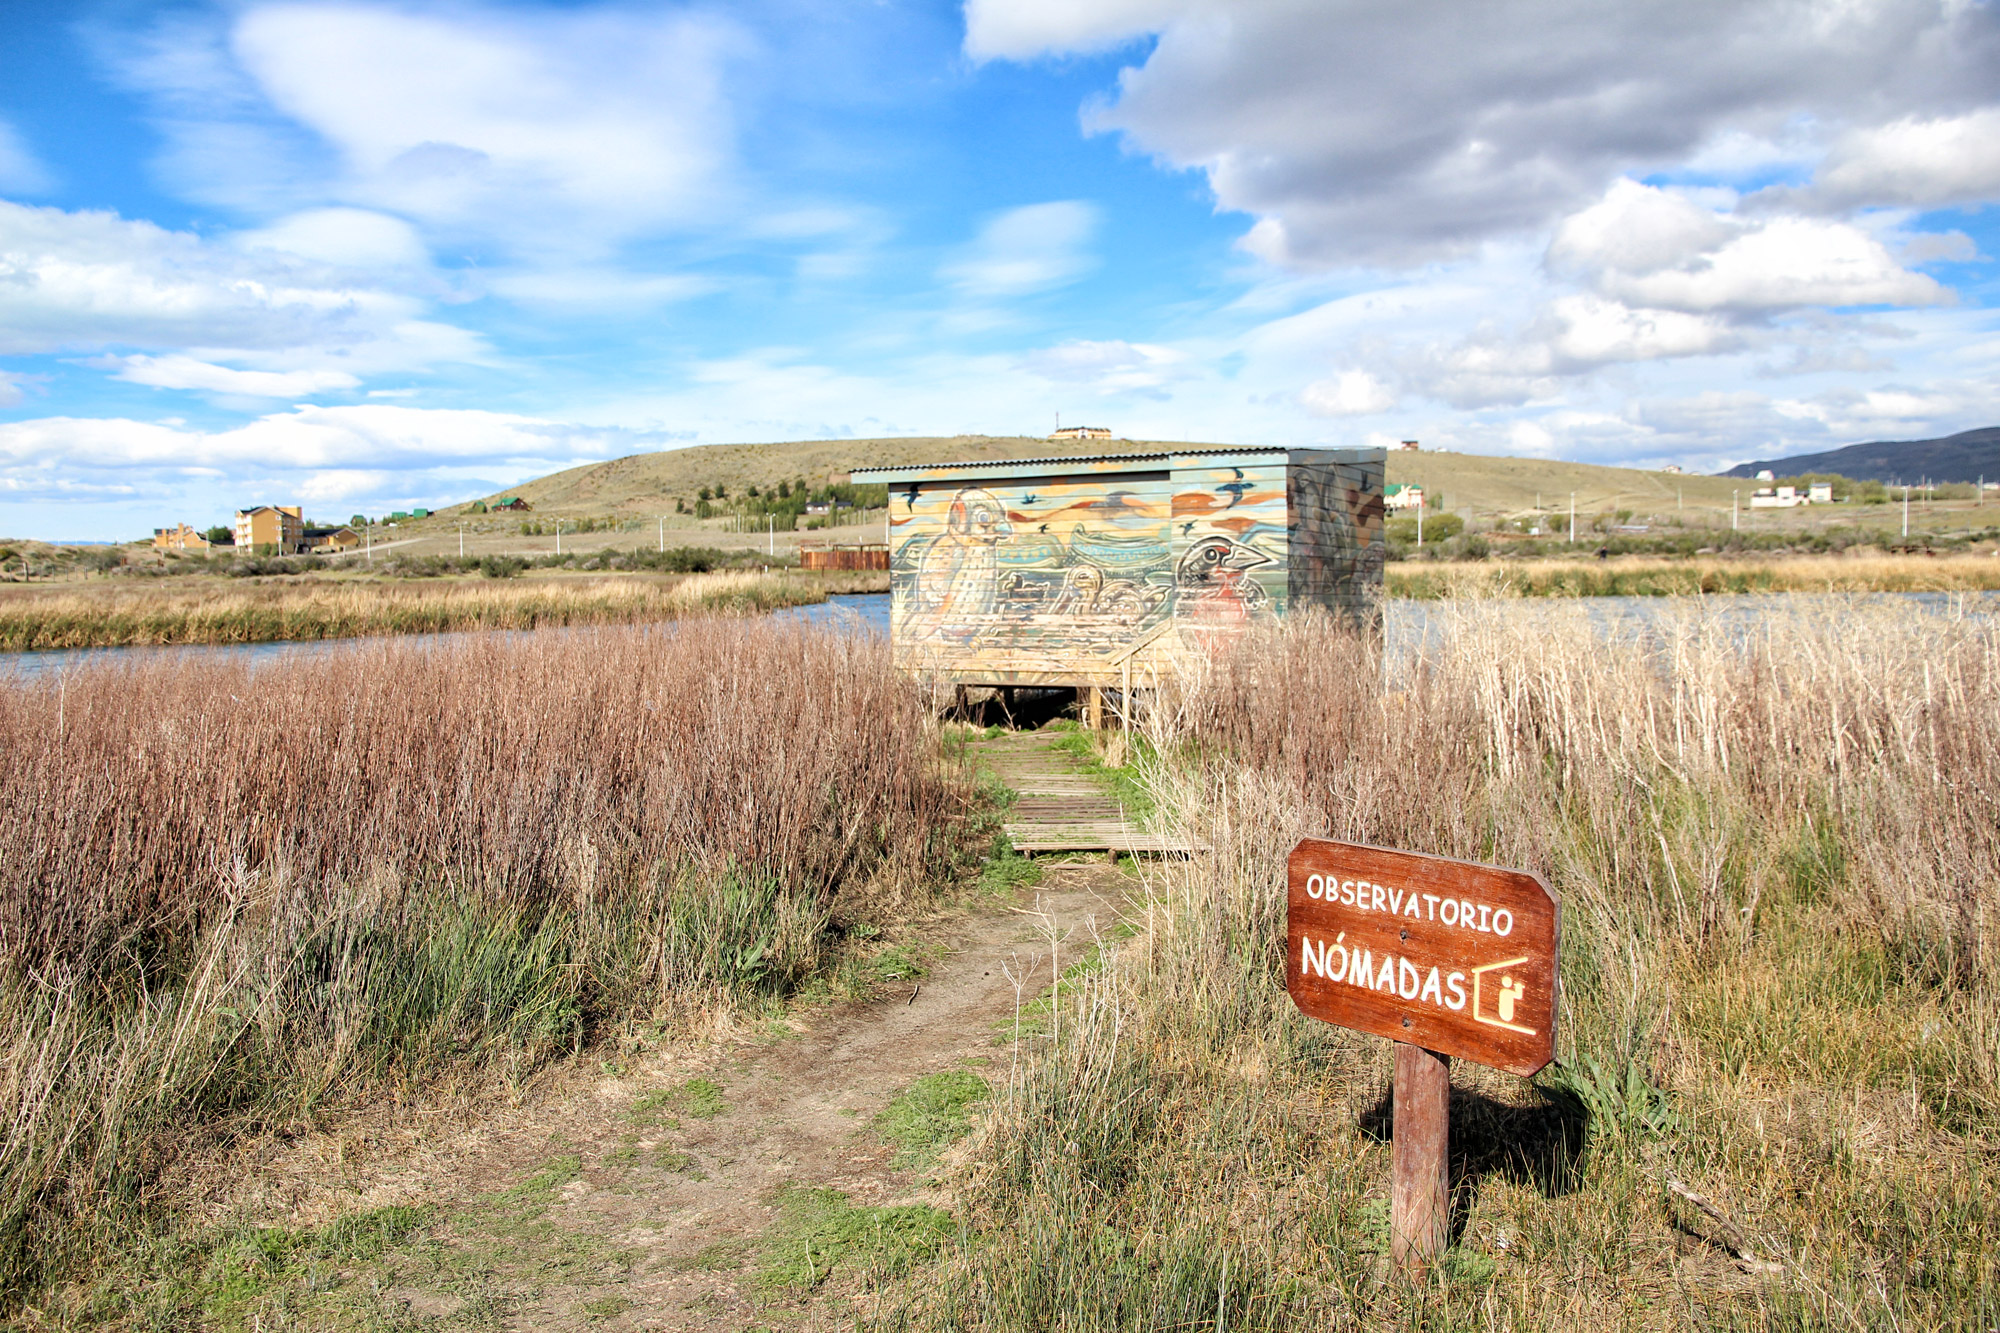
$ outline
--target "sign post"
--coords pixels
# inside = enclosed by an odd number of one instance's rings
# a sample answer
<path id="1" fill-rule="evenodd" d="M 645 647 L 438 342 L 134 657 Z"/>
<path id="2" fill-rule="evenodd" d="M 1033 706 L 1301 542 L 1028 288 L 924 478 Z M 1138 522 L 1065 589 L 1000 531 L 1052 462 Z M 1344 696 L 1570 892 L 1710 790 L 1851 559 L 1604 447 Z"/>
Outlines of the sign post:
<path id="1" fill-rule="evenodd" d="M 1457 1057 L 1528 1076 L 1552 1061 L 1558 997 L 1559 905 L 1541 878 L 1531 873 L 1352 843 L 1302 839 L 1288 857 L 1287 989 L 1302 1012 L 1323 1021 L 1396 1041 L 1391 1255 L 1398 1269 L 1414 1270 L 1442 1255 L 1449 1234 L 1449 1060 Z"/>

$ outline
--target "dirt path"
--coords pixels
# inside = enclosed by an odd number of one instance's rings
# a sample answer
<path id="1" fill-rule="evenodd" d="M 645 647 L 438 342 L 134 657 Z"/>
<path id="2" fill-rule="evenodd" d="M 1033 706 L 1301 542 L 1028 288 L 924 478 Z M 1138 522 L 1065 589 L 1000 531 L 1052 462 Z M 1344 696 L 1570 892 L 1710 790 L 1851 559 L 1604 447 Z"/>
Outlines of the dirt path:
<path id="1" fill-rule="evenodd" d="M 236 1216 L 322 1228 L 332 1216 L 367 1216 L 372 1235 L 334 1255 L 318 1279 L 298 1271 L 240 1312 L 266 1328 L 285 1312 L 299 1325 L 531 1329 L 810 1329 L 850 1326 L 851 1296 L 865 1286 L 869 1271 L 949 1234 L 948 1206 L 923 1167 L 899 1164 L 876 1119 L 916 1079 L 961 1069 L 1004 1079 L 1016 999 L 1032 1001 L 1052 980 L 1049 932 L 1060 936 L 1063 967 L 1119 920 L 1131 878 L 1108 864 L 1051 865 L 1039 885 L 1012 902 L 989 902 L 942 928 L 924 976 L 870 1002 L 836 1006 L 804 1021 L 804 1031 L 731 1044 L 680 1042 L 592 1078 L 578 1071 L 515 1108 L 490 1108 L 447 1129 L 403 1128 L 273 1147 L 229 1204 Z"/>

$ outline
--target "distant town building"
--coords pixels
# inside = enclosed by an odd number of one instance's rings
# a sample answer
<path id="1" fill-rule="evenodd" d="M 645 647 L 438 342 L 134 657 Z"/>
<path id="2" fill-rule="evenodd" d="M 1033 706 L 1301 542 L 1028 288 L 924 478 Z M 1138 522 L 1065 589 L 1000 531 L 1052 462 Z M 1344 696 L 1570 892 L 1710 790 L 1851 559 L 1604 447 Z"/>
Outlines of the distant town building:
<path id="1" fill-rule="evenodd" d="M 339 554 L 354 550 L 362 544 L 362 539 L 350 526 L 344 526 L 329 528 L 310 528 L 305 530 L 304 536 L 308 549 L 315 554 Z"/>
<path id="2" fill-rule="evenodd" d="M 1750 508 L 1789 508 L 1808 503 L 1808 496 L 1799 493 L 1794 486 L 1784 486 L 1760 488 L 1753 492 L 1750 501 Z"/>
<path id="3" fill-rule="evenodd" d="M 1422 486 L 1412 483 L 1391 483 L 1384 486 L 1384 504 L 1389 509 L 1415 509 L 1424 505 L 1424 494 Z"/>
<path id="4" fill-rule="evenodd" d="M 282 554 L 295 554 L 304 549 L 304 525 L 302 508 L 298 506 L 276 506 L 264 505 L 235 513 L 234 540 L 238 549 L 272 545 Z"/>
<path id="5" fill-rule="evenodd" d="M 1769 469 L 1764 469 L 1757 472 L 1755 478 L 1757 480 L 1770 482 L 1775 480 L 1775 475 L 1773 471 Z"/>
<path id="6" fill-rule="evenodd" d="M 153 545 L 156 550 L 200 551 L 205 552 L 210 548 L 210 543 L 202 533 L 182 523 L 173 528 L 154 529 Z"/>
<path id="7" fill-rule="evenodd" d="M 508 496 L 500 498 L 493 502 L 491 508 L 496 511 L 531 511 L 531 506 L 526 500 L 516 496 Z"/>
<path id="8" fill-rule="evenodd" d="M 1831 482 L 1815 482 L 1808 485 L 1808 501 L 1815 504 L 1828 503 L 1833 503 L 1833 488 Z"/>
<path id="9" fill-rule="evenodd" d="M 1661 471 L 1672 474 L 1679 474 L 1683 472 L 1682 466 L 1675 464 L 1667 464 L 1662 467 Z"/>
<path id="10" fill-rule="evenodd" d="M 1420 451 L 1420 441 L 1411 439 L 1401 441 L 1399 447 L 1402 451 Z"/>
<path id="11" fill-rule="evenodd" d="M 1052 440 L 1110 439 L 1114 436 L 1110 428 L 1094 426 L 1059 427 L 1048 438 Z"/>

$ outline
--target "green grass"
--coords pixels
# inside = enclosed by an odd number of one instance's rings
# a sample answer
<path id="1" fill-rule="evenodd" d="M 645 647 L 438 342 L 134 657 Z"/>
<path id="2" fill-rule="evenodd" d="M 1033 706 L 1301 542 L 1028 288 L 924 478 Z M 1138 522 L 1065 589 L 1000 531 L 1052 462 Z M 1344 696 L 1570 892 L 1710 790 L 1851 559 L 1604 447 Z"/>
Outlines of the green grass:
<path id="1" fill-rule="evenodd" d="M 971 1071 L 954 1070 L 921 1077 L 894 1098 L 876 1119 L 876 1128 L 883 1138 L 897 1147 L 892 1163 L 899 1169 L 924 1169 L 935 1165 L 940 1151 L 963 1136 L 970 1130 L 973 1108 L 992 1096 L 984 1079 Z"/>
<path id="2" fill-rule="evenodd" d="M 636 1099 L 626 1118 L 633 1123 L 652 1126 L 671 1127 L 677 1125 L 676 1115 L 685 1115 L 696 1120 L 709 1120 L 720 1116 L 727 1108 L 722 1086 L 711 1079 L 697 1076 L 671 1087 L 645 1093 Z"/>
<path id="3" fill-rule="evenodd" d="M 764 1238 L 756 1283 L 767 1291 L 809 1291 L 839 1271 L 857 1272 L 872 1282 L 901 1275 L 914 1264 L 931 1258 L 958 1233 L 951 1215 L 925 1205 L 855 1207 L 841 1190 L 784 1186 L 773 1198 L 780 1214 Z"/>

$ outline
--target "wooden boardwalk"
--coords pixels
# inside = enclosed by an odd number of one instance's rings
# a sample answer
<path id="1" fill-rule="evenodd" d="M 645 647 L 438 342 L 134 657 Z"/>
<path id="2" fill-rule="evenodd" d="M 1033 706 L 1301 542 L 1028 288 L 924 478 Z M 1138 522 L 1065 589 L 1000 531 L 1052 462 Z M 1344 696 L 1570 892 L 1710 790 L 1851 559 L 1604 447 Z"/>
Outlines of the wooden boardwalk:
<path id="1" fill-rule="evenodd" d="M 975 753 L 1018 797 L 1005 830 L 1016 851 L 1026 854 L 1093 852 L 1164 855 L 1190 853 L 1193 849 L 1180 840 L 1145 832 L 1132 823 L 1115 797 L 1076 764 L 1070 754 L 1052 747 L 1050 735 L 1026 731 L 975 744 Z"/>

